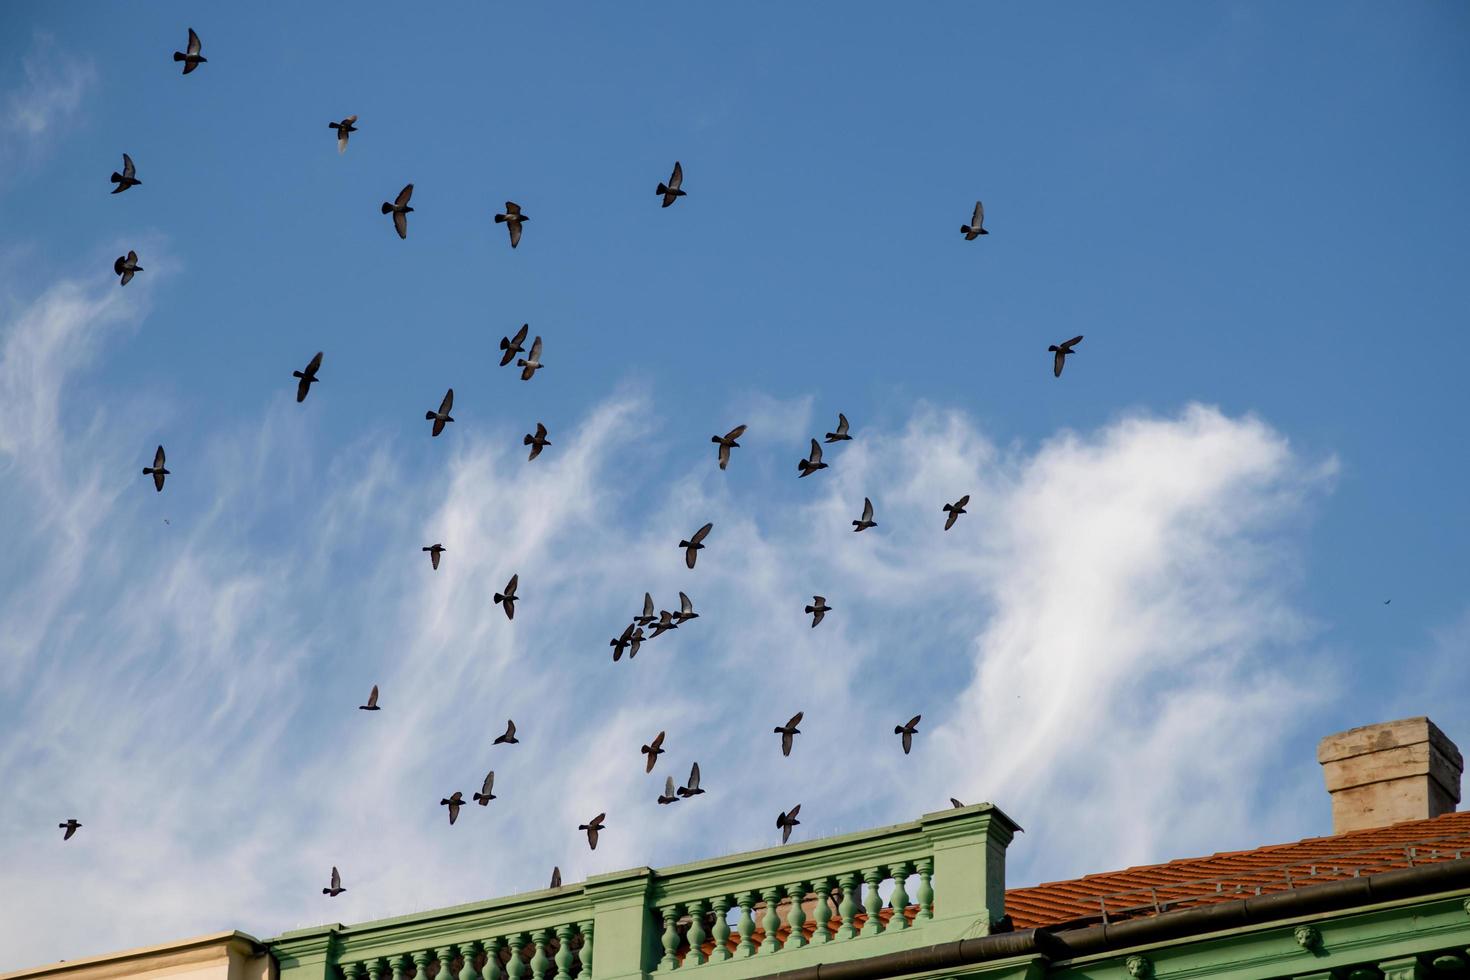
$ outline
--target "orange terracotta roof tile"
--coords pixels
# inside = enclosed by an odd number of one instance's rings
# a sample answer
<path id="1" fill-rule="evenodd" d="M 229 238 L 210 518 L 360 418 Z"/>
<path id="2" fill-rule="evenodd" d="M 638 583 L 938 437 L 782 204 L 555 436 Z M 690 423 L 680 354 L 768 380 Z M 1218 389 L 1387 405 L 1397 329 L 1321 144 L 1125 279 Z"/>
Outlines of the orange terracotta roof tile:
<path id="1" fill-rule="evenodd" d="M 1227 901 L 1347 878 L 1470 856 L 1470 811 L 1344 834 L 1126 869 L 1006 891 L 1006 910 L 1016 929 L 1118 920 Z"/>

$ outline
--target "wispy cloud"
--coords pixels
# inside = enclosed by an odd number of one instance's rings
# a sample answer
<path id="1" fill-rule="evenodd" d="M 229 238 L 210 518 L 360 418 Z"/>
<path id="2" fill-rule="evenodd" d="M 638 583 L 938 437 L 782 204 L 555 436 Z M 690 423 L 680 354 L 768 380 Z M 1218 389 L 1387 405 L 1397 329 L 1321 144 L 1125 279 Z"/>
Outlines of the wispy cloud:
<path id="1" fill-rule="evenodd" d="M 1266 818 L 1248 808 L 1283 725 L 1310 697 L 1279 664 L 1309 648 L 1312 626 L 1291 606 L 1296 519 L 1331 477 L 1331 464 L 1301 459 L 1267 423 L 1194 405 L 1171 417 L 1127 417 L 1088 432 L 1062 433 L 1031 453 L 996 445 L 964 412 L 919 404 L 899 431 L 864 430 L 830 453 L 831 470 L 797 482 L 788 439 L 751 434 L 726 475 L 705 460 L 654 460 L 631 477 L 621 461 L 669 429 L 654 392 L 614 392 L 531 465 L 508 431 L 451 430 L 433 480 L 391 450 L 394 433 L 368 432 L 336 452 L 316 443 L 288 389 L 179 466 L 190 476 L 156 495 L 138 474 L 137 406 L 111 406 L 107 416 L 68 411 L 57 394 L 85 386 L 89 362 L 142 314 L 145 294 L 61 282 L 0 326 L 0 531 L 25 558 L 25 572 L 4 585 L 1 775 L 15 804 L 0 814 L 0 855 L 10 886 L 33 897 L 0 922 L 6 967 L 226 927 L 269 933 L 303 923 L 354 920 L 543 886 L 553 863 L 568 877 L 772 844 L 774 812 L 800 801 L 810 835 L 911 817 L 956 797 L 997 801 L 1032 832 L 1014 847 L 1013 877 L 1024 880 L 1213 847 L 1219 834 Z M 615 666 L 607 644 L 649 590 L 667 608 L 687 591 L 701 617 Z M 448 828 L 438 798 L 473 785 L 493 766 L 501 799 Z M 653 803 L 666 770 L 682 777 L 697 759 L 709 794 L 667 809 Z M 696 570 L 685 569 L 675 542 L 708 519 L 716 525 Z M 770 728 L 798 709 L 808 714 L 791 759 L 783 759 Z M 489 599 L 516 572 L 525 598 L 511 623 Z M 901 755 L 891 726 L 918 712 L 925 716 L 913 756 Z M 662 728 L 670 754 L 645 777 L 637 747 Z M 610 830 L 590 853 L 575 826 L 605 809 Z M 318 892 L 331 865 L 341 866 L 350 891 L 328 905 Z M 971 512 L 946 533 L 940 505 L 967 492 Z M 811 403 L 770 399 L 772 431 Z M 817 630 L 801 608 L 817 592 L 835 609 Z M 868 495 L 880 526 L 857 536 L 849 529 Z M 521 726 L 521 746 L 490 748 L 508 716 Z M 85 830 L 63 848 L 54 824 L 75 814 Z M 436 540 L 450 548 L 436 574 L 418 548 Z M 354 710 L 377 682 L 384 711 Z M 746 465 L 755 485 L 728 479 Z M 259 460 L 293 460 L 285 474 Z"/>
<path id="2" fill-rule="evenodd" d="M 5 155 L 12 159 L 21 154 L 37 155 L 47 147 L 48 141 L 78 117 L 86 94 L 96 83 L 98 76 L 95 66 L 89 61 L 67 53 L 51 35 L 37 31 L 28 50 L 21 60 L 22 78 L 18 87 L 3 97 L 4 112 L 0 119 L 12 152 Z"/>

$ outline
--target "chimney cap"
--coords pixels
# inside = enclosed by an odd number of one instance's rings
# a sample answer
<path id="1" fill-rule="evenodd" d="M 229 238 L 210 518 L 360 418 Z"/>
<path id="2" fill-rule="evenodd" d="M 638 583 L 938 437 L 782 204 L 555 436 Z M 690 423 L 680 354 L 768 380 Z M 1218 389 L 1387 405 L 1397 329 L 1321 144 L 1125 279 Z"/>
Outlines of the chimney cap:
<path id="1" fill-rule="evenodd" d="M 1332 802 L 1334 834 L 1430 818 L 1454 811 L 1459 801 L 1463 759 L 1455 744 L 1427 717 L 1421 716 L 1355 728 L 1320 739 L 1317 753 Z"/>
<path id="2" fill-rule="evenodd" d="M 1317 755 L 1320 765 L 1358 756 L 1426 742 L 1443 754 L 1459 769 L 1463 769 L 1463 757 L 1454 743 L 1426 715 L 1362 726 L 1324 737 L 1318 742 Z"/>

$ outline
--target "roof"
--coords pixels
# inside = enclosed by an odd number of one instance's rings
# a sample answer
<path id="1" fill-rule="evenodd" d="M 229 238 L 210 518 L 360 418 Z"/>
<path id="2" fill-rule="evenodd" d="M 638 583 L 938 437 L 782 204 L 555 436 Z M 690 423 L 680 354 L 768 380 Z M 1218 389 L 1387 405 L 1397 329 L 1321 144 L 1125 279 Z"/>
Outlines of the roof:
<path id="1" fill-rule="evenodd" d="M 1136 867 L 1006 891 L 1005 908 L 1016 929 L 1078 925 L 1155 915 L 1163 911 L 1201 906 L 1365 875 L 1470 857 L 1470 811 L 1331 836 Z"/>

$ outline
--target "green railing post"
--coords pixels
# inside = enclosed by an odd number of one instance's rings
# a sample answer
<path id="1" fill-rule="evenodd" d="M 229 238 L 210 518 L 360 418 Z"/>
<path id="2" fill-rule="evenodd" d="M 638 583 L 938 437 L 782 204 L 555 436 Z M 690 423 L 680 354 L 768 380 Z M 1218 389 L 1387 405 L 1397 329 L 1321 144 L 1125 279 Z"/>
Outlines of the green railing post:
<path id="1" fill-rule="evenodd" d="M 1000 810 L 988 804 L 927 814 L 920 820 L 933 849 L 933 875 L 937 882 L 935 920 L 959 931 L 960 938 L 987 935 L 1004 914 L 1005 870 L 1005 850 L 1020 827 Z"/>
<path id="2" fill-rule="evenodd" d="M 585 891 L 594 908 L 594 925 L 598 941 L 596 969 L 597 980 L 641 980 L 651 971 L 662 951 L 650 906 L 653 871 L 646 866 L 635 869 L 595 876 L 586 880 Z"/>

